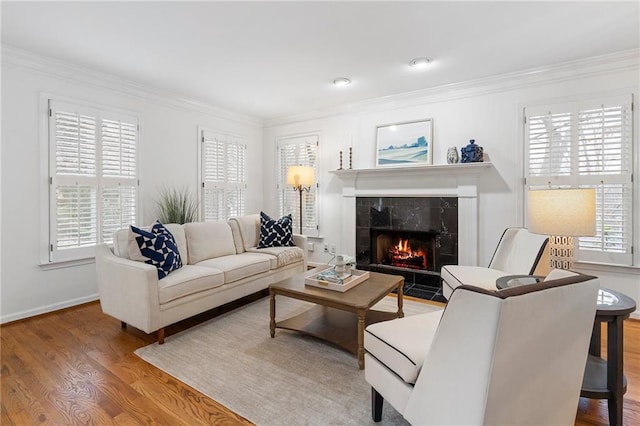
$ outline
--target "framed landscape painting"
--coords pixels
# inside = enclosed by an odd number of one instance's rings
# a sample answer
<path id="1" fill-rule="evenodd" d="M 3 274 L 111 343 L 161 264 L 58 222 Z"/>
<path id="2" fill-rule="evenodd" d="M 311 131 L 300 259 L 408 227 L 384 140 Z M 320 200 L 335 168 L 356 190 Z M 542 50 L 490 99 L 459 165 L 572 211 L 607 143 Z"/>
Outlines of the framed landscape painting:
<path id="1" fill-rule="evenodd" d="M 432 164 L 433 138 L 433 119 L 426 119 L 421 121 L 408 122 L 386 125 L 377 127 L 376 154 L 376 166 L 383 167 L 423 166 Z"/>

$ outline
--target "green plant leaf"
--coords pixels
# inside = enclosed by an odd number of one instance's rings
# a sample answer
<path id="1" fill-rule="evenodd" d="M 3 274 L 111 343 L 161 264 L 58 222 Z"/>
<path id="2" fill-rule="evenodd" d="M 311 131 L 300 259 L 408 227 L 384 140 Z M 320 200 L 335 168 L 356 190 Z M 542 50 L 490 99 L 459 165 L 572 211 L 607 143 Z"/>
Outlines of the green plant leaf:
<path id="1" fill-rule="evenodd" d="M 174 188 L 170 189 L 165 187 L 160 193 L 160 199 L 156 201 L 159 208 L 158 220 L 163 223 L 175 223 L 182 224 L 197 221 L 198 217 L 199 204 L 197 200 L 187 188 Z"/>

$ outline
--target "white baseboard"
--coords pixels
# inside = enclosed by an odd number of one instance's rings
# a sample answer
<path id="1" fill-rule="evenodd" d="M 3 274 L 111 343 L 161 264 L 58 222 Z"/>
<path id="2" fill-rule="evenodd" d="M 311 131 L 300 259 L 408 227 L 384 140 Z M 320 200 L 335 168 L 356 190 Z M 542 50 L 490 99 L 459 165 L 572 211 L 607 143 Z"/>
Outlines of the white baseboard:
<path id="1" fill-rule="evenodd" d="M 95 294 L 87 296 L 58 303 L 43 306 L 7 315 L 0 316 L 0 324 L 4 324 L 10 322 L 27 318 L 43 314 L 74 306 L 97 300 L 99 300 L 99 294 L 95 293 Z"/>

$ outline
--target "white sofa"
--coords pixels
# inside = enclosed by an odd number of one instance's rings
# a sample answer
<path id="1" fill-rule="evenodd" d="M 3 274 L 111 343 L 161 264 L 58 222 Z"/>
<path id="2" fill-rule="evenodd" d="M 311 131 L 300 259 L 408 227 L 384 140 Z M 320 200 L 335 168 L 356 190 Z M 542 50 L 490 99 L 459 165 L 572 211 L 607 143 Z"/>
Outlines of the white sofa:
<path id="1" fill-rule="evenodd" d="M 160 345 L 164 342 L 164 327 L 203 312 L 268 288 L 270 284 L 287 278 L 306 270 L 306 237 L 293 234 L 295 247 L 256 248 L 260 237 L 260 215 L 248 215 L 223 221 L 188 223 L 184 225 L 165 224 L 166 228 L 174 235 L 183 265 L 159 281 L 156 267 L 147 263 L 131 260 L 128 253 L 129 229 L 120 230 L 115 233 L 113 250 L 105 244 L 99 245 L 96 250 L 97 279 L 101 305 L 103 312 L 120 320 L 124 328 L 128 324 L 148 333 L 157 332 Z"/>

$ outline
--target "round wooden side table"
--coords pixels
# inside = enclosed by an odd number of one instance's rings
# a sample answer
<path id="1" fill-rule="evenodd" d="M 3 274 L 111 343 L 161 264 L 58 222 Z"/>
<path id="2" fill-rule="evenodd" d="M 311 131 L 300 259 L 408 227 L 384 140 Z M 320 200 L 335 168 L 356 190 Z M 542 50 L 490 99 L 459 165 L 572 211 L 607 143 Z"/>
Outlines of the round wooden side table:
<path id="1" fill-rule="evenodd" d="M 601 288 L 598 295 L 597 309 L 589 351 L 581 392 L 582 397 L 594 399 L 608 399 L 609 424 L 615 426 L 623 424 L 623 396 L 627 388 L 627 383 L 623 373 L 623 322 L 636 308 L 635 301 L 624 294 L 605 288 Z M 601 323 L 607 323 L 607 360 L 600 358 L 601 352 Z"/>

